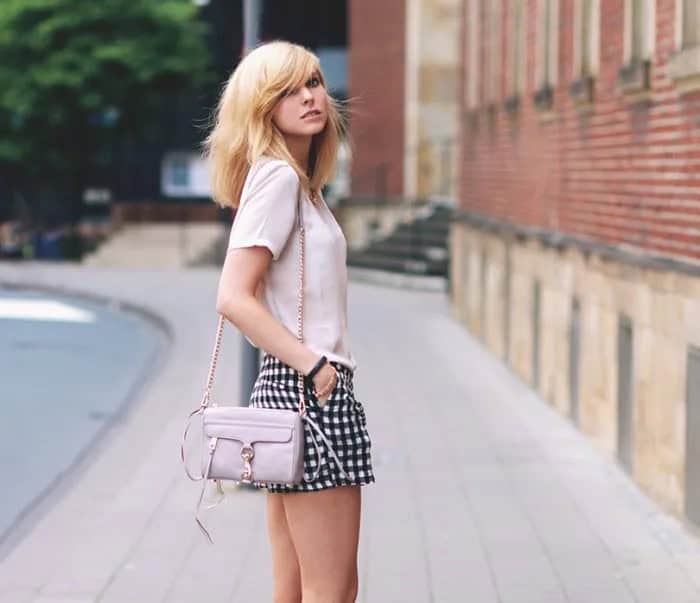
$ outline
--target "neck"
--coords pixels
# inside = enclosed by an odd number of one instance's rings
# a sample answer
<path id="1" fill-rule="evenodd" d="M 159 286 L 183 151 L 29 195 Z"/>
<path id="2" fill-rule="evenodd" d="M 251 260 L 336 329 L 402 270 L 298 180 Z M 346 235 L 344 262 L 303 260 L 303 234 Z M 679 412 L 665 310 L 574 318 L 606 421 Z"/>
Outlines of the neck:
<path id="1" fill-rule="evenodd" d="M 288 136 L 285 141 L 290 152 L 295 160 L 306 174 L 308 174 L 309 166 L 309 157 L 311 142 L 311 136 Z"/>

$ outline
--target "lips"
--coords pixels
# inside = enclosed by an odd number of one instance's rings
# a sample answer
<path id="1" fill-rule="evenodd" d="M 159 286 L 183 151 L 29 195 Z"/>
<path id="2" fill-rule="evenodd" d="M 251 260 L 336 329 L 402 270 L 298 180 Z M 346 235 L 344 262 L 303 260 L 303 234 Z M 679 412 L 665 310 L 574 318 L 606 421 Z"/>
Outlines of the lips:
<path id="1" fill-rule="evenodd" d="M 320 115 L 320 110 L 313 109 L 313 110 L 308 111 L 302 115 L 302 119 L 307 117 L 316 115 Z"/>

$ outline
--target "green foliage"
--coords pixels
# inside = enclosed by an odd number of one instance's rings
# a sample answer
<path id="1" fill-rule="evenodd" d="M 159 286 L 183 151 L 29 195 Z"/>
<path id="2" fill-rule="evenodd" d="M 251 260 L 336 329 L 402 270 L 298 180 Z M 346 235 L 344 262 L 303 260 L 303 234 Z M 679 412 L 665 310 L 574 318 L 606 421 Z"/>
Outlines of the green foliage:
<path id="1" fill-rule="evenodd" d="M 93 157 L 99 156 L 102 148 L 120 138 L 137 139 L 156 126 L 161 108 L 172 104 L 177 96 L 185 96 L 213 79 L 205 43 L 206 25 L 196 18 L 197 9 L 192 0 L 1 0 L 0 5 L 0 166 L 23 172 L 25 176 L 76 173 L 88 168 Z"/>

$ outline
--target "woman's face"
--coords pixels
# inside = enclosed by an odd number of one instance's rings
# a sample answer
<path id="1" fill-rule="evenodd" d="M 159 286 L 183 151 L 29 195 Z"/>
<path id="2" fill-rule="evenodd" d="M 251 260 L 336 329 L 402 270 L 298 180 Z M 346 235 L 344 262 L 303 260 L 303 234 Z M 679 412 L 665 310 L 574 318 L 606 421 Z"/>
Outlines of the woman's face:
<path id="1" fill-rule="evenodd" d="M 319 75 L 315 72 L 303 86 L 287 92 L 278 103 L 272 113 L 272 120 L 285 136 L 311 136 L 322 131 L 327 121 L 327 99 L 326 90 L 321 81 Z"/>

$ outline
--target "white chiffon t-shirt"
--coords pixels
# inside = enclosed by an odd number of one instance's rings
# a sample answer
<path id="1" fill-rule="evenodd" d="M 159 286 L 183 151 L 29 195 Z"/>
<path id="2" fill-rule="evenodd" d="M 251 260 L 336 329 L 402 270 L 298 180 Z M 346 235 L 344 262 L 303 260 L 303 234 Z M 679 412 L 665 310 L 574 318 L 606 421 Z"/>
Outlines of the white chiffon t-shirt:
<path id="1" fill-rule="evenodd" d="M 246 177 L 241 195 L 241 200 L 230 232 L 228 249 L 256 246 L 264 246 L 271 250 L 273 257 L 268 270 L 255 295 L 274 316 L 296 337 L 299 284 L 299 231 L 296 214 L 297 195 L 299 179 L 295 170 L 284 160 L 263 155 L 253 163 Z M 320 202 L 317 206 L 310 201 L 303 190 L 301 202 L 305 232 L 303 343 L 314 352 L 356 370 L 356 361 L 349 348 L 347 321 L 347 294 L 346 239 L 334 216 L 319 192 Z"/>

